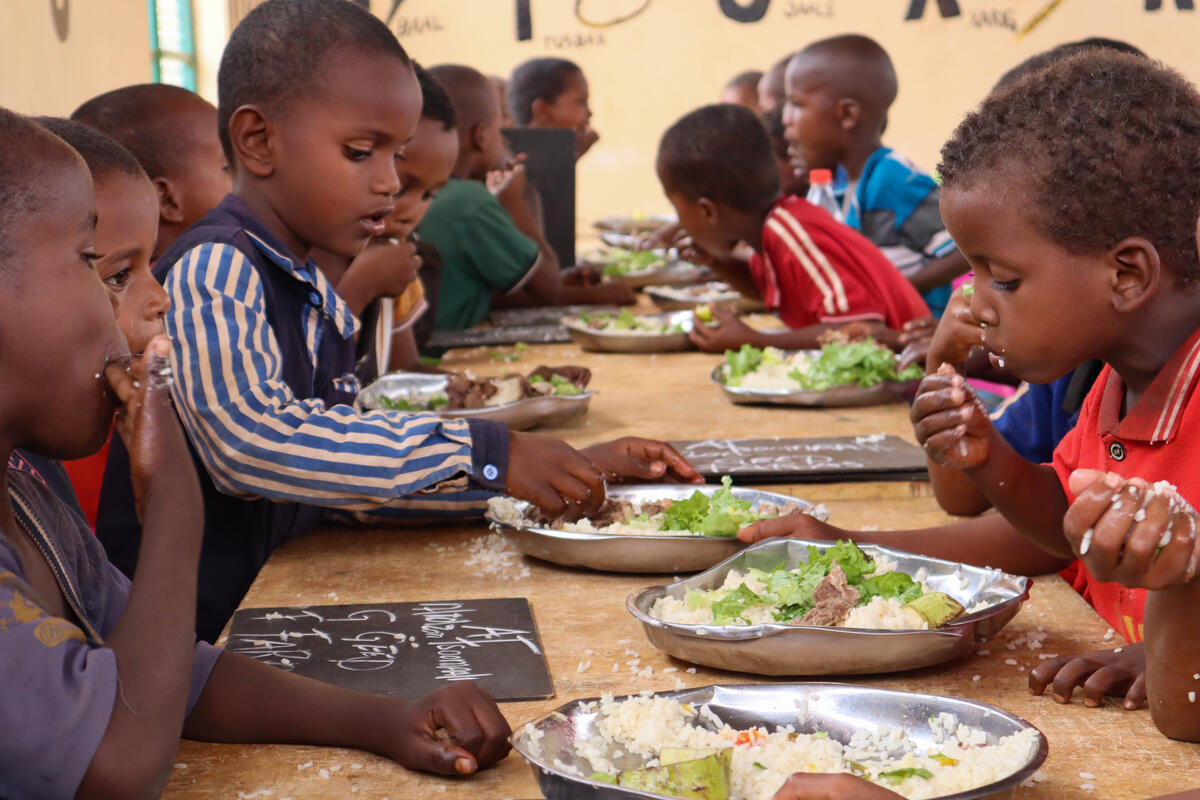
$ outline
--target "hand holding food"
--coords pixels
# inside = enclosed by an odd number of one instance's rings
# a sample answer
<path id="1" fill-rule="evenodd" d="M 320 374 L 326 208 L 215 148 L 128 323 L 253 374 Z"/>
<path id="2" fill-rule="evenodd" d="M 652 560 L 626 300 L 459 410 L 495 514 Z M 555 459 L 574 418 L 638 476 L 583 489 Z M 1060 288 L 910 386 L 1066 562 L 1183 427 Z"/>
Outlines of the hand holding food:
<path id="1" fill-rule="evenodd" d="M 1115 474 L 1092 470 L 1077 470 L 1070 476 L 1069 487 L 1076 498 L 1068 509 L 1063 522 L 1063 531 L 1074 552 L 1082 559 L 1096 580 L 1118 582 L 1125 586 L 1158 590 L 1188 582 L 1195 577 L 1200 556 L 1197 540 L 1197 513 L 1166 480 L 1151 484 L 1139 478 L 1127 479 Z"/>
<path id="2" fill-rule="evenodd" d="M 940 322 L 933 331 L 927 348 L 925 364 L 927 369 L 931 371 L 944 363 L 961 366 L 974 348 L 982 346 L 984 328 L 971 312 L 969 299 L 971 284 L 964 284 L 953 293 Z"/>
<path id="3" fill-rule="evenodd" d="M 737 348 L 750 342 L 758 335 L 756 331 L 744 323 L 734 309 L 720 306 L 709 306 L 710 320 L 703 320 L 698 312 L 694 312 L 695 320 L 689 339 L 698 349 L 708 352 L 718 353 Z"/>
<path id="4" fill-rule="evenodd" d="M 995 433 L 985 409 L 971 388 L 949 364 L 942 364 L 936 373 L 924 378 L 919 387 L 910 412 L 916 438 L 931 459 L 944 466 L 960 469 L 981 467 L 988 459 L 990 452 L 990 437 Z"/>
<path id="5" fill-rule="evenodd" d="M 1047 660 L 1030 670 L 1029 687 L 1032 694 L 1041 695 L 1049 684 L 1053 687 L 1053 699 L 1060 704 L 1069 703 L 1076 687 L 1082 687 L 1082 703 L 1089 707 L 1100 707 L 1105 696 L 1121 697 L 1125 709 L 1134 710 L 1144 706 L 1147 698 L 1145 682 L 1146 660 L 1144 644 L 1140 642 L 1112 650 L 1102 650 Z"/>
<path id="6" fill-rule="evenodd" d="M 421 699 L 410 703 L 397 703 L 388 707 L 391 712 L 385 719 L 388 746 L 384 750 L 397 762 L 411 769 L 446 775 L 467 775 L 496 764 L 509 753 L 511 729 L 492 698 L 474 682 L 458 682 L 435 691 Z"/>
<path id="7" fill-rule="evenodd" d="M 599 470 L 585 456 L 560 440 L 549 436 L 509 431 L 509 461 L 506 479 L 506 488 L 513 497 L 525 500 L 549 513 L 575 519 L 595 513 L 605 501 L 606 493 L 604 480 Z"/>
<path id="8" fill-rule="evenodd" d="M 851 774 L 822 774 L 794 773 L 773 797 L 772 800 L 897 800 L 903 796 Z"/>
<path id="9" fill-rule="evenodd" d="M 591 446 L 581 451 L 604 475 L 609 482 L 638 481 L 661 482 L 679 482 L 701 484 L 705 479 L 670 445 L 664 442 L 637 437 L 623 437 L 612 441 Z"/>

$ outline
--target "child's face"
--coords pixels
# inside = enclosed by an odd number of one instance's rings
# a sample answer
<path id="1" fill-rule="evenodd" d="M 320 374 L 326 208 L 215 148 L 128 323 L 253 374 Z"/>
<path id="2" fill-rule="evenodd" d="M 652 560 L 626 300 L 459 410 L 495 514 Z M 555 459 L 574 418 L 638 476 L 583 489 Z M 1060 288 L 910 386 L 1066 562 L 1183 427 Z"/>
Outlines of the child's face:
<path id="1" fill-rule="evenodd" d="M 37 208 L 19 221 L 12 232 L 14 245 L 6 291 L 0 292 L 0 359 L 6 373 L 0 404 L 5 414 L 4 423 L 15 436 L 14 444 L 59 459 L 80 458 L 100 448 L 111 426 L 114 405 L 101 376 L 107 364 L 129 354 L 115 319 L 115 299 L 99 279 L 92 263 L 95 214 L 90 175 L 81 160 L 64 155 L 42 175 Z"/>
<path id="2" fill-rule="evenodd" d="M 412 69 L 393 57 L 344 51 L 329 54 L 325 88 L 316 94 L 295 100 L 292 108 L 267 120 L 269 143 L 261 148 L 271 168 L 265 179 L 246 189 L 251 195 L 260 191 L 270 210 L 259 209 L 270 228 L 298 255 L 305 256 L 314 246 L 349 258 L 359 254 L 370 238 L 385 234 L 386 219 L 394 211 L 393 197 L 400 188 L 395 162 L 416 129 L 422 102 L 420 89 Z M 239 192 L 243 172 L 239 169 Z"/>
<path id="3" fill-rule="evenodd" d="M 587 130 L 592 114 L 589 105 L 589 86 L 582 73 L 576 72 L 571 75 L 564 90 L 552 102 L 545 104 L 540 123 L 541 127 L 549 127 L 573 129 L 580 133 Z"/>
<path id="4" fill-rule="evenodd" d="M 703 198 L 692 200 L 677 192 L 664 180 L 660 169 L 659 174 L 665 193 L 675 210 L 681 227 L 686 231 L 696 245 L 714 257 L 726 257 L 732 254 L 740 240 L 736 234 L 731 232 L 715 205 Z"/>
<path id="5" fill-rule="evenodd" d="M 785 76 L 786 99 L 783 114 L 785 137 L 794 151 L 795 168 L 806 170 L 820 168 L 835 169 L 840 161 L 847 137 L 847 133 L 838 114 L 840 99 L 824 79 L 821 67 L 802 56 L 798 56 L 789 63 Z"/>
<path id="6" fill-rule="evenodd" d="M 445 185 L 451 174 L 458 156 L 459 140 L 456 130 L 445 130 L 441 122 L 423 117 L 419 122 L 415 136 L 405 149 L 404 159 L 397 162 L 401 188 L 395 197 L 395 212 L 388 218 L 386 235 L 400 239 L 408 238 L 425 214 L 435 194 Z"/>
<path id="7" fill-rule="evenodd" d="M 802 196 L 807 192 L 809 185 L 806 171 L 798 170 L 794 161 L 789 152 L 788 141 L 771 136 L 772 151 L 780 180 L 781 195 L 785 197 L 792 195 Z"/>
<path id="8" fill-rule="evenodd" d="M 1112 315 L 1112 276 L 1101 257 L 1072 254 L 1038 232 L 1026 217 L 1027 182 L 1001 175 L 972 185 L 943 189 L 940 198 L 942 216 L 947 229 L 976 273 L 970 304 L 972 314 L 985 325 L 983 340 L 986 348 L 1005 361 L 1005 366 L 1022 379 L 1035 383 L 1048 383 L 1060 377 L 1085 360 L 1102 355 L 1110 345 L 1105 338 L 1120 328 Z"/>
<path id="9" fill-rule="evenodd" d="M 162 319 L 169 307 L 169 297 L 150 271 L 151 254 L 158 232 L 159 208 L 155 188 L 149 181 L 139 176 L 110 173 L 95 182 L 96 209 L 98 218 L 95 234 L 96 269 L 102 281 L 118 298 L 117 320 L 131 352 L 142 353 L 152 336 L 162 333 Z"/>

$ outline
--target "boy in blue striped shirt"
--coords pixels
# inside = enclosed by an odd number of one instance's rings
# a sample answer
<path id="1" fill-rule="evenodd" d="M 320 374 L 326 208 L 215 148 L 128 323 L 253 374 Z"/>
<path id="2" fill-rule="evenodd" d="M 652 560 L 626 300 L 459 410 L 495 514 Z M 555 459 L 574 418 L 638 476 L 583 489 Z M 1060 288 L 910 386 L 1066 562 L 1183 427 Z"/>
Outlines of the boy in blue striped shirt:
<path id="1" fill-rule="evenodd" d="M 453 518 L 480 512 L 488 496 L 505 491 L 553 512 L 581 513 L 598 507 L 605 495 L 602 470 L 620 472 L 647 454 L 665 470 L 661 447 L 626 443 L 586 456 L 551 437 L 509 432 L 500 424 L 378 411 L 359 415 L 351 406 L 358 388 L 353 373 L 357 320 L 308 256 L 313 247 L 351 257 L 383 229 L 399 187 L 395 164 L 418 124 L 422 97 L 410 61 L 386 25 L 355 4 L 325 0 L 271 0 L 253 10 L 232 33 L 219 72 L 218 134 L 233 170 L 234 191 L 165 252 L 154 267 L 172 300 L 165 322 L 177 375 L 172 395 L 202 477 L 207 532 L 201 557 L 197 629 L 201 639 L 214 640 L 274 548 L 313 529 L 326 509 L 410 519 Z M 108 463 L 97 528 L 113 562 L 129 575 L 135 569 L 140 532 L 128 479 L 128 452 L 116 445 Z"/>

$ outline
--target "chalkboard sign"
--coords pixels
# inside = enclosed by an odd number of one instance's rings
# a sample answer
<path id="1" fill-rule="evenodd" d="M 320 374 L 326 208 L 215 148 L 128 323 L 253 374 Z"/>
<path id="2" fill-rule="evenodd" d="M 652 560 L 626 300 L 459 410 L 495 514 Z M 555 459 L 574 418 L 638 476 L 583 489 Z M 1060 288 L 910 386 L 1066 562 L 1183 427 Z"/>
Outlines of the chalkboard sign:
<path id="1" fill-rule="evenodd" d="M 488 318 L 489 322 L 498 327 L 505 327 L 535 325 L 560 325 L 563 317 L 575 317 L 581 313 L 617 315 L 621 312 L 621 307 L 613 305 L 569 305 L 565 306 L 544 306 L 523 308 L 499 309 L 491 311 Z"/>
<path id="2" fill-rule="evenodd" d="M 356 691 L 415 700 L 453 681 L 475 680 L 498 701 L 542 699 L 553 696 L 553 687 L 528 600 L 522 598 L 244 609 L 235 613 L 225 648 L 285 670 Z"/>
<path id="3" fill-rule="evenodd" d="M 550 128 L 515 128 L 502 131 L 513 153 L 526 155 L 525 168 L 528 183 L 540 194 L 542 211 L 543 233 L 563 268 L 575 265 L 576 207 L 576 135 L 573 130 Z"/>
<path id="4" fill-rule="evenodd" d="M 566 327 L 560 324 L 549 325 L 527 325 L 496 328 L 476 328 L 458 331 L 435 331 L 429 338 L 427 346 L 432 349 L 444 349 L 456 347 L 495 346 L 511 345 L 521 342 L 532 344 L 566 343 L 572 341 Z"/>
<path id="5" fill-rule="evenodd" d="M 855 437 L 737 439 L 715 439 L 672 443 L 704 477 L 714 478 L 727 474 L 742 483 L 865 481 L 894 480 L 928 480 L 925 456 L 917 446 L 891 435 L 875 434 Z"/>

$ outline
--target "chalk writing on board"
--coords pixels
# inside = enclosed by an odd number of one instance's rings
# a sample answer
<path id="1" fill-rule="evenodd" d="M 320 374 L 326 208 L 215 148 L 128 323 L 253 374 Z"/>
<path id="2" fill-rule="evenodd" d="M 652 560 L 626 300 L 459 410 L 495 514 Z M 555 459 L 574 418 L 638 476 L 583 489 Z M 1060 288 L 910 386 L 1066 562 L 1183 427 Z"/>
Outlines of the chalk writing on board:
<path id="1" fill-rule="evenodd" d="M 903 479 L 922 478 L 926 470 L 924 455 L 919 448 L 897 437 L 876 434 L 856 437 L 734 439 L 714 439 L 671 443 L 703 476 L 714 477 L 728 474 L 737 479 L 780 479 L 785 476 L 808 480 L 857 479 Z"/>
<path id="2" fill-rule="evenodd" d="M 418 697 L 446 683 L 475 680 L 499 699 L 528 699 L 550 696 L 552 689 L 543 654 L 527 601 L 520 598 L 478 600 L 243 610 L 236 613 L 225 648 L 282 669 L 335 684 L 379 694 Z"/>

